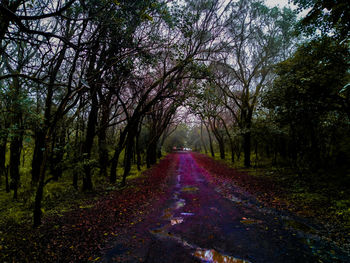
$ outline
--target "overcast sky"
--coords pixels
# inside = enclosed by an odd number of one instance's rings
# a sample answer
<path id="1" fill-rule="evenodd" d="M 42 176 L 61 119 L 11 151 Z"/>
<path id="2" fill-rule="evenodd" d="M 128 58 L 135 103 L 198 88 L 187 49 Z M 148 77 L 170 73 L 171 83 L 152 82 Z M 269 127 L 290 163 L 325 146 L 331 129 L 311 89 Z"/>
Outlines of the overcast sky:
<path id="1" fill-rule="evenodd" d="M 265 3 L 270 7 L 278 6 L 282 7 L 287 6 L 291 7 L 295 7 L 296 6 L 292 4 L 288 4 L 288 0 L 265 0 Z"/>
<path id="2" fill-rule="evenodd" d="M 288 1 L 289 0 L 265 0 L 266 5 L 270 7 L 279 6 L 281 8 L 285 7 L 290 7 L 292 9 L 296 9 L 297 7 L 297 6 L 293 4 L 289 4 Z M 308 9 L 304 10 L 300 13 L 298 15 L 299 18 L 305 17 L 310 10 L 311 9 Z"/>
<path id="3" fill-rule="evenodd" d="M 288 0 L 265 0 L 265 3 L 269 8 L 277 6 L 281 8 L 286 7 L 290 7 L 292 9 L 296 9 L 297 7 L 297 6 L 291 3 L 289 5 Z M 305 10 L 298 15 L 299 18 L 303 17 L 307 14 L 310 9 L 306 10 Z M 230 0 L 224 0 L 227 4 Z M 236 1 L 238 0 L 234 0 Z"/>

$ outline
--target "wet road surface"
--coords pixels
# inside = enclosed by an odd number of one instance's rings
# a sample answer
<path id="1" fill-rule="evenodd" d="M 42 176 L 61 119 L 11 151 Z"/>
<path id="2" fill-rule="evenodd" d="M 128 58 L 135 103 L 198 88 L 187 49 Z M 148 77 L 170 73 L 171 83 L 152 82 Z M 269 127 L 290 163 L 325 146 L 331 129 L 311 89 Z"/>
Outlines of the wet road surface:
<path id="1" fill-rule="evenodd" d="M 262 206 L 255 198 L 234 185 L 230 185 L 230 193 L 223 193 L 220 186 L 216 186 L 209 183 L 211 175 L 206 171 L 198 166 L 190 153 L 177 154 L 178 164 L 169 181 L 170 187 L 165 201 L 146 219 L 135 226 L 132 233 L 126 232 L 120 235 L 110 247 L 105 249 L 106 253 L 103 262 L 110 262 L 229 262 L 350 262 L 347 254 L 318 236 L 318 227 L 303 219 L 286 212 L 281 212 Z"/>

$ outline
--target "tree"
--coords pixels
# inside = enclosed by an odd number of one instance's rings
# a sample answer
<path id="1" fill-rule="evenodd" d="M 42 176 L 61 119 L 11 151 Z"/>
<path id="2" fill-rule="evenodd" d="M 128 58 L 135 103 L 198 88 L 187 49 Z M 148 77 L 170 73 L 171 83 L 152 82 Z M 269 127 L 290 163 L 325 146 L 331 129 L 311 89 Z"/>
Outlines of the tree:
<path id="1" fill-rule="evenodd" d="M 139 64 L 135 69 L 134 79 L 123 87 L 127 89 L 122 92 L 118 99 L 122 106 L 126 117 L 126 125 L 122 131 L 121 129 L 119 142 L 112 159 L 111 174 L 111 181 L 115 181 L 116 175 L 116 168 L 120 153 L 127 144 L 131 148 L 133 143 L 138 124 L 144 115 L 151 111 L 153 106 L 165 99 L 175 97 L 179 92 L 183 93 L 184 85 L 180 85 L 182 80 L 194 78 L 192 69 L 217 47 L 215 41 L 220 34 L 215 29 L 218 25 L 217 9 L 219 5 L 218 1 L 202 1 L 189 1 L 183 6 L 176 4 L 173 7 L 168 13 L 173 20 L 166 17 L 153 22 L 153 26 L 146 29 L 142 28 L 141 34 L 147 34 L 146 40 L 149 40 L 147 48 L 143 48 L 145 54 L 155 59 L 149 65 Z M 212 28 L 213 33 L 209 33 Z"/>
<path id="2" fill-rule="evenodd" d="M 291 37 L 293 24 L 295 20 L 295 14 L 288 9 L 280 10 L 276 7 L 271 9 L 263 5 L 262 1 L 249 1 L 243 0 L 230 4 L 230 15 L 226 23 L 227 35 L 225 52 L 222 55 L 222 59 L 215 62 L 212 66 L 216 75 L 214 78 L 217 87 L 221 88 L 224 94 L 224 98 L 223 103 L 231 113 L 240 128 L 243 137 L 244 157 L 244 165 L 250 167 L 251 136 L 252 118 L 261 92 L 265 86 L 271 79 L 272 65 L 282 59 L 290 51 Z"/>
<path id="3" fill-rule="evenodd" d="M 169 125 L 172 121 L 174 116 L 177 109 L 181 103 L 181 97 L 177 97 L 176 99 L 172 99 L 164 100 L 155 105 L 151 111 L 146 116 L 148 127 L 149 134 L 148 139 L 148 143 L 146 152 L 147 154 L 146 160 L 148 169 L 152 165 L 156 163 L 157 158 L 158 154 L 158 151 L 161 151 L 161 145 L 159 145 L 159 141 L 161 137 L 164 133 Z"/>
<path id="4" fill-rule="evenodd" d="M 4 150 L 6 153 L 6 146 L 5 142 L 9 139 L 10 147 L 10 167 L 11 187 L 14 191 L 13 199 L 17 199 L 17 193 L 20 182 L 20 172 L 19 170 L 22 147 L 22 143 L 25 133 L 30 121 L 33 117 L 31 105 L 31 101 L 28 95 L 30 93 L 30 89 L 27 83 L 34 84 L 29 80 L 26 81 L 19 77 L 19 75 L 25 73 L 30 66 L 30 61 L 33 56 L 37 52 L 37 48 L 33 47 L 21 41 L 17 43 L 6 42 L 6 51 L 2 55 L 2 63 L 4 68 L 3 72 L 6 77 L 3 81 L 4 87 L 3 92 L 2 90 L 4 101 L 3 123 L 5 130 L 3 136 Z"/>
<path id="5" fill-rule="evenodd" d="M 348 98 L 343 92 L 345 86 L 349 81 L 349 51 L 348 46 L 325 36 L 323 39 L 311 41 L 300 46 L 294 56 L 276 66 L 277 77 L 272 87 L 267 93 L 265 100 L 266 104 L 276 115 L 276 119 L 281 127 L 288 127 L 290 154 L 296 164 L 302 164 L 313 169 L 323 166 L 327 167 L 331 164 L 332 158 L 340 154 L 337 150 L 339 142 L 337 138 L 341 129 L 337 125 L 349 128 L 347 122 L 349 115 L 347 104 Z"/>
<path id="6" fill-rule="evenodd" d="M 174 127 L 173 128 L 173 132 L 166 138 L 164 143 L 165 149 L 167 152 L 171 152 L 176 146 L 176 149 L 180 149 L 185 147 L 186 145 L 186 141 L 189 130 L 187 125 L 183 123 L 180 123 Z"/>
<path id="7" fill-rule="evenodd" d="M 298 5 L 300 11 L 310 9 L 307 15 L 301 20 L 300 27 L 301 30 L 308 34 L 318 34 L 317 30 L 319 30 L 322 35 L 334 35 L 334 37 L 340 40 L 345 40 L 349 38 L 350 34 L 349 27 L 350 29 L 350 9 L 348 1 L 344 0 L 326 1 L 328 0 L 312 0 L 308 1 L 302 0 L 293 0 L 294 4 Z"/>
<path id="8" fill-rule="evenodd" d="M 10 124 L 7 118 L 8 116 L 8 112 L 9 112 L 6 98 L 7 96 L 5 90 L 3 86 L 0 86 L 0 182 L 2 181 L 2 177 L 6 178 L 5 179 L 5 183 L 6 191 L 9 192 L 8 173 L 5 165 L 6 161 L 6 156 L 7 146 L 9 131 L 9 126 Z"/>

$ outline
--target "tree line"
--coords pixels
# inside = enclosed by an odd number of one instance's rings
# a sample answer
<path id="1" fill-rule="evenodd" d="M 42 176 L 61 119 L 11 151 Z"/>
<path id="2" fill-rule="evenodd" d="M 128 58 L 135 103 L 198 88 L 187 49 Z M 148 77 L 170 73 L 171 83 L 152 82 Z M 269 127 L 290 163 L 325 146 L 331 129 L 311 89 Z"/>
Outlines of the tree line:
<path id="1" fill-rule="evenodd" d="M 300 174 L 325 170 L 345 176 L 349 167 L 349 88 L 349 9 L 344 1 L 329 2 L 325 1 L 293 1 L 299 6 L 299 10 L 312 8 L 303 19 L 298 20 L 293 11 L 286 9 L 282 10 L 257 7 L 256 3 L 248 2 L 242 7 L 239 2 L 234 5 L 237 11 L 228 24 L 229 30 L 225 36 L 229 39 L 227 52 L 220 54 L 220 59 L 209 63 L 210 77 L 198 84 L 196 97 L 190 99 L 190 110 L 202 120 L 189 134 L 199 133 L 201 138 L 194 141 L 192 147 L 215 155 L 214 144 L 221 159 L 225 159 L 228 151 L 233 163 L 243 155 L 244 166 L 251 167 L 251 153 L 255 154 L 255 161 L 266 159 L 271 160 L 270 165 L 288 165 Z"/>

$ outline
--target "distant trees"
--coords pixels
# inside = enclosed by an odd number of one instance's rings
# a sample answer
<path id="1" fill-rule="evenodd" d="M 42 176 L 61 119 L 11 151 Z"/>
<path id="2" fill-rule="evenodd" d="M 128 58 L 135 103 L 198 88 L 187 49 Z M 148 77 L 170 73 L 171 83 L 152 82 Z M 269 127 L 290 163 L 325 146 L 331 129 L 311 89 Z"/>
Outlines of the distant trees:
<path id="1" fill-rule="evenodd" d="M 230 145 L 232 162 L 236 151 L 240 155 L 234 135 L 239 134 L 243 137 L 244 163 L 248 168 L 251 164 L 251 139 L 253 118 L 262 90 L 270 83 L 273 76 L 273 65 L 288 56 L 292 49 L 294 26 L 297 16 L 289 9 L 268 8 L 260 1 L 243 1 L 231 2 L 227 7 L 228 12 L 223 25 L 224 33 L 222 35 L 221 50 L 215 54 L 215 58 L 208 66 L 210 73 L 207 78 L 207 88 L 199 99 L 205 101 L 204 108 L 199 109 L 202 118 L 207 119 L 210 129 L 218 143 L 221 158 L 225 158 L 225 143 Z"/>
<path id="2" fill-rule="evenodd" d="M 245 167 L 251 165 L 251 153 L 253 149 L 257 160 L 260 146 L 260 153 L 272 159 L 272 163 L 276 165 L 278 157 L 297 169 L 315 169 L 332 167 L 348 157 L 346 134 L 348 130 L 348 99 L 349 75 L 348 20 L 346 16 L 347 9 L 342 0 L 332 4 L 325 1 L 295 1 L 301 9 L 313 7 L 307 16 L 301 21 L 302 29 L 305 33 L 312 34 L 313 40 L 304 40 L 303 44 L 296 46 L 296 14 L 288 9 L 267 8 L 261 1 L 238 1 L 229 5 L 225 27 L 222 52 L 218 52 L 207 66 L 210 71 L 205 80 L 197 83 L 197 100 L 191 104 L 192 110 L 208 125 L 208 134 L 217 139 L 218 150 L 224 159 L 228 144 L 233 158 L 235 152 L 239 158 L 243 146 Z M 322 23 L 316 22 L 324 18 Z M 239 140 L 239 134 L 243 140 Z"/>
<path id="3" fill-rule="evenodd" d="M 259 1 L 240 1 L 232 5 L 233 11 L 227 22 L 228 39 L 227 50 L 230 50 L 224 58 L 224 67 L 227 68 L 224 74 L 230 74 L 231 78 L 230 82 L 226 83 L 220 83 L 218 86 L 223 89 L 224 93 L 228 98 L 224 103 L 240 127 L 243 138 L 244 160 L 245 166 L 250 167 L 251 135 L 252 121 L 254 112 L 258 102 L 259 95 L 269 80 L 272 70 L 272 65 L 283 58 L 292 43 L 291 40 L 292 27 L 295 20 L 295 15 L 290 10 L 286 9 L 282 12 L 276 8 L 270 9 L 266 7 Z"/>
<path id="4" fill-rule="evenodd" d="M 179 125 L 169 127 L 173 130 L 172 131 L 166 139 L 164 143 L 164 150 L 168 152 L 172 151 L 175 146 L 176 148 L 177 149 L 182 148 L 187 146 L 188 141 L 187 140 L 189 137 L 188 132 L 189 134 L 189 127 L 185 124 L 184 123 L 180 123 Z"/>
<path id="5" fill-rule="evenodd" d="M 266 94 L 266 105 L 273 110 L 275 117 L 281 128 L 287 127 L 289 153 L 294 162 L 315 169 L 322 167 L 326 168 L 349 155 L 342 150 L 343 146 L 348 143 L 341 138 L 347 137 L 349 114 L 347 106 L 348 95 L 345 88 L 349 80 L 349 50 L 347 45 L 339 43 L 330 38 L 323 38 L 319 40 L 315 40 L 300 46 L 292 57 L 276 66 L 277 77 L 272 88 Z"/>
<path id="6" fill-rule="evenodd" d="M 300 45 L 294 54 L 289 58 L 275 66 L 276 78 L 264 96 L 264 105 L 271 110 L 272 121 L 278 125 L 278 129 L 283 131 L 283 145 L 276 145 L 280 150 L 289 159 L 291 164 L 300 171 L 307 170 L 315 171 L 321 169 L 346 169 L 349 156 L 349 143 L 347 137 L 349 130 L 349 113 L 348 108 L 349 94 L 348 89 L 350 81 L 349 68 L 349 48 L 348 41 L 349 33 L 348 4 L 343 1 L 293 1 L 302 9 L 311 8 L 308 14 L 301 21 L 299 27 L 305 35 L 312 38 Z"/>

